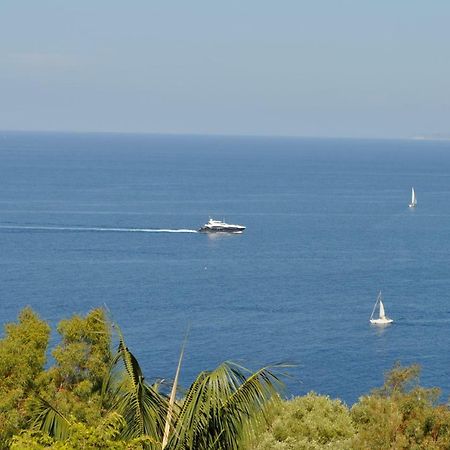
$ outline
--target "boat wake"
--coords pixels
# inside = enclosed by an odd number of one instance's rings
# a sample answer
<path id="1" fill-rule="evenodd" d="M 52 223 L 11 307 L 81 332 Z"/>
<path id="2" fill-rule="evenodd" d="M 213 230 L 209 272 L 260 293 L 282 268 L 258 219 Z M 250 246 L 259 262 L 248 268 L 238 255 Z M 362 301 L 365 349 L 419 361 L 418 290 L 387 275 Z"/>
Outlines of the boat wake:
<path id="1" fill-rule="evenodd" d="M 0 225 L 0 229 L 18 230 L 53 231 L 87 232 L 124 232 L 147 233 L 197 233 L 197 230 L 187 229 L 163 229 L 141 228 L 118 228 L 96 227 L 69 227 L 47 226 L 22 226 L 4 225 Z"/>

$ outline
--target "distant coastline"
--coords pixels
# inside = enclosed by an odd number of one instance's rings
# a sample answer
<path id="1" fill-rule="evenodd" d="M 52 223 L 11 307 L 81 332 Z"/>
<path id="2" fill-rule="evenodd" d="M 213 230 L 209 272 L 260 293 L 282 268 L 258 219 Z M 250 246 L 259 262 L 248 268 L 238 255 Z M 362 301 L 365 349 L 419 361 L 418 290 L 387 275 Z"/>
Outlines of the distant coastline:
<path id="1" fill-rule="evenodd" d="M 413 140 L 438 141 L 450 141 L 450 136 L 448 135 L 420 135 L 412 137 Z"/>

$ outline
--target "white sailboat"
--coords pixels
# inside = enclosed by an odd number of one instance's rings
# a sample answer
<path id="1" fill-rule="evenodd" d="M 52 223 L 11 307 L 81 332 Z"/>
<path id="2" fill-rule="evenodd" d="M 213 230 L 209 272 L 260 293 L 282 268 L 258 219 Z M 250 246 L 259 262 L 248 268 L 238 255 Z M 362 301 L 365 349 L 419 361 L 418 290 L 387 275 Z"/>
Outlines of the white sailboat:
<path id="1" fill-rule="evenodd" d="M 409 205 L 410 208 L 412 208 L 416 207 L 417 203 L 417 201 L 415 191 L 413 187 L 412 188 L 412 192 L 411 203 Z"/>
<path id="2" fill-rule="evenodd" d="M 381 291 L 379 293 L 376 301 L 370 318 L 370 322 L 371 324 L 380 325 L 385 325 L 389 324 L 393 322 L 393 320 L 386 316 L 385 313 L 384 304 L 383 306 Z M 379 306 L 379 318 L 374 318 L 375 311 L 377 307 L 378 304 Z"/>

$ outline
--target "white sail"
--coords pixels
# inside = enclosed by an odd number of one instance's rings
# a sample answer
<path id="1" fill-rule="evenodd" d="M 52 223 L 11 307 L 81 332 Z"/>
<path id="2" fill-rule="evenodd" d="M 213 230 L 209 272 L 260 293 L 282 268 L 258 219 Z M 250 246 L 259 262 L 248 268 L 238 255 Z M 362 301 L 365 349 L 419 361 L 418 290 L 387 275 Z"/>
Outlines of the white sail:
<path id="1" fill-rule="evenodd" d="M 385 317 L 385 313 L 384 306 L 380 298 L 379 307 L 379 315 L 380 319 L 386 318 Z"/>
<path id="2" fill-rule="evenodd" d="M 385 312 L 384 306 L 382 301 L 382 297 L 381 290 L 379 293 L 373 309 L 372 312 L 370 319 L 370 323 L 377 325 L 385 325 L 389 324 L 393 322 L 393 320 L 388 317 L 386 317 Z M 373 318 L 375 312 L 378 305 L 379 305 L 379 318 Z"/>
<path id="3" fill-rule="evenodd" d="M 374 315 L 379 302 L 381 299 L 381 290 L 378 295 L 372 311 L 370 318 L 370 320 L 372 320 Z"/>
<path id="4" fill-rule="evenodd" d="M 415 208 L 417 204 L 417 200 L 414 188 L 412 187 L 411 199 L 411 203 L 409 205 L 410 208 Z"/>

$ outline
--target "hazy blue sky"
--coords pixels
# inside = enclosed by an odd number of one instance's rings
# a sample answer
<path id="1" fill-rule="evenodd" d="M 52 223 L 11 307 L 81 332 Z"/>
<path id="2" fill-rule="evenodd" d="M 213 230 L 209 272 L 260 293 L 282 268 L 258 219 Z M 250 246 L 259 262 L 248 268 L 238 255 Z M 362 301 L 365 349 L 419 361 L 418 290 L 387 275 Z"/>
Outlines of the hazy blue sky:
<path id="1" fill-rule="evenodd" d="M 450 135 L 450 0 L 335 0 L 287 1 L 241 0 L 237 1 L 115 0 L 0 0 L 0 129 L 170 132 L 184 133 L 268 134 L 322 136 L 406 137 L 420 134 L 443 133 Z"/>

